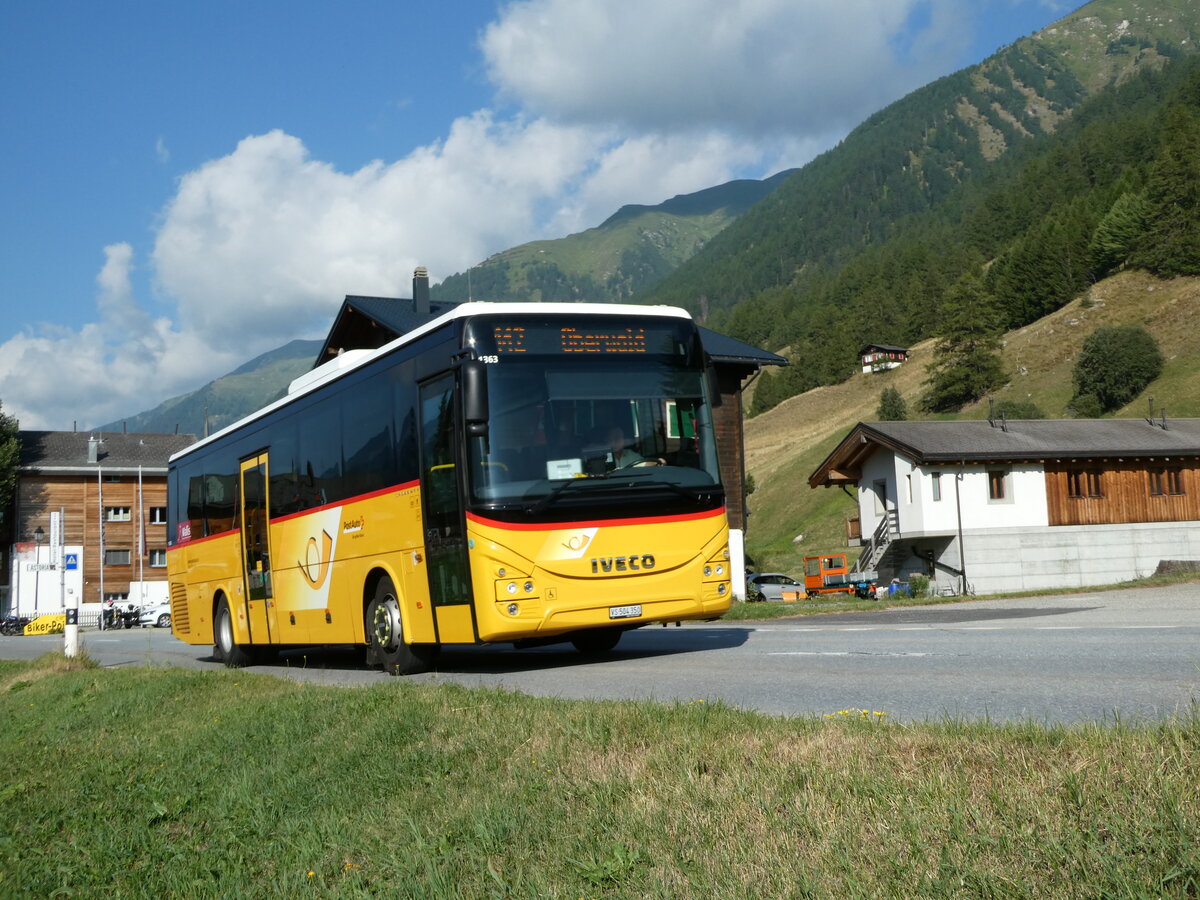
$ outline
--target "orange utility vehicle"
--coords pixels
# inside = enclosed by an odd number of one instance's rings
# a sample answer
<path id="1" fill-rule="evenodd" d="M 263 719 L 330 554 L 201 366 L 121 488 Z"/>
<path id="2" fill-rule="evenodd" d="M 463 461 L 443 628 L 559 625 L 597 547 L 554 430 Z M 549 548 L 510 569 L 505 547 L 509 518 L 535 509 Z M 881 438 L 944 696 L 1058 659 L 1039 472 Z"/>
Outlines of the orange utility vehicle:
<path id="1" fill-rule="evenodd" d="M 811 598 L 821 594 L 840 593 L 850 593 L 862 598 L 874 597 L 878 574 L 874 571 L 864 571 L 856 572 L 851 570 L 846 554 L 832 554 L 820 556 L 804 557 L 804 584 L 806 597 Z M 801 599 L 798 590 L 794 599 Z"/>

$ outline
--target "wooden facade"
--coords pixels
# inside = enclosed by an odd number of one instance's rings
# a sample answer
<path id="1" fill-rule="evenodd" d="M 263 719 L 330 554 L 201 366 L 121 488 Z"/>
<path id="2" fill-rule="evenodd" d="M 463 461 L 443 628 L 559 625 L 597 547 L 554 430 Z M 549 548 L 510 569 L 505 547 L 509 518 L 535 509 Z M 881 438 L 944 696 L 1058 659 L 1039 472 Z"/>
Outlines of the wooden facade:
<path id="1" fill-rule="evenodd" d="M 16 527 L 22 542 L 27 543 L 39 526 L 49 535 L 51 512 L 63 511 L 63 545 L 82 547 L 83 604 L 98 604 L 107 598 L 118 600 L 128 598 L 131 581 L 166 581 L 166 479 L 164 470 L 161 474 L 142 475 L 140 491 L 137 474 L 105 475 L 49 475 L 31 474 L 20 479 L 17 492 Z M 105 554 L 121 561 L 104 565 L 101 554 Z M 139 529 L 143 534 L 139 555 Z"/>
<path id="2" fill-rule="evenodd" d="M 1097 460 L 1065 463 L 1046 461 L 1045 470 L 1048 520 L 1050 525 L 1100 525 L 1145 522 L 1200 521 L 1200 458 L 1170 460 Z"/>
<path id="3" fill-rule="evenodd" d="M 0 590 L 7 586 L 10 604 L 22 592 L 21 575 L 30 565 L 53 563 L 47 552 L 52 532 L 52 517 L 62 512 L 62 544 L 69 554 L 78 552 L 77 568 L 67 577 L 78 576 L 81 608 L 96 610 L 105 599 L 137 601 L 130 593 L 130 582 L 166 582 L 167 463 L 171 454 L 195 442 L 195 435 L 123 434 L 98 436 L 75 432 L 21 431 L 21 453 L 16 490 L 9 517 L 11 542 L 0 579 Z M 57 583 L 55 575 L 41 573 Z"/>

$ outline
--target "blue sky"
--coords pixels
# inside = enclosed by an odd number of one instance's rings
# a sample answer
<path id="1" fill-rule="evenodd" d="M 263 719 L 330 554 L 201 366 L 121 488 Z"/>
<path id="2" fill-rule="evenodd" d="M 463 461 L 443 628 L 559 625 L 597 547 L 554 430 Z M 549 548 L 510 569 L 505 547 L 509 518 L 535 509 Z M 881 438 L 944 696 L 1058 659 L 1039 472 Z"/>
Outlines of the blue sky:
<path id="1" fill-rule="evenodd" d="M 226 2 L 8 0 L 0 4 L 0 193 L 0 269 L 4 298 L 0 323 L 0 403 L 27 428 L 83 428 L 135 413 L 193 388 L 290 339 L 321 336 L 345 293 L 408 294 L 412 268 L 420 263 L 437 281 L 509 246 L 593 227 L 625 203 L 652 203 L 739 177 L 760 177 L 809 161 L 872 112 L 938 76 L 979 61 L 1007 43 L 1044 27 L 1079 5 L 1068 0 L 527 0 L 519 2 Z"/>

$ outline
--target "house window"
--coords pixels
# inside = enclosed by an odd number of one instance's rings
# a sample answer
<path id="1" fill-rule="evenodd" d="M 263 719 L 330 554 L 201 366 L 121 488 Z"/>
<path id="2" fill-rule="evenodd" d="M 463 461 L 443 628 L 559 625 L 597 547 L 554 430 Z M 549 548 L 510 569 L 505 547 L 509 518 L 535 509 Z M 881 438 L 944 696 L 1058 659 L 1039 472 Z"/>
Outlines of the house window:
<path id="1" fill-rule="evenodd" d="M 1166 469 L 1167 483 L 1167 490 L 1169 494 L 1178 496 L 1185 494 L 1183 483 L 1183 473 L 1182 468 L 1176 467 Z"/>
<path id="2" fill-rule="evenodd" d="M 883 516 L 887 510 L 887 484 L 886 480 L 878 480 L 873 482 L 873 491 L 875 499 L 874 511 L 877 516 Z"/>
<path id="3" fill-rule="evenodd" d="M 1004 470 L 987 470 L 988 479 L 989 501 L 1002 501 L 1007 499 L 1007 472 Z"/>
<path id="4" fill-rule="evenodd" d="M 1068 488 L 1068 496 L 1073 499 L 1083 499 L 1087 498 L 1098 499 L 1103 498 L 1102 471 L 1097 469 L 1081 469 L 1072 469 L 1067 472 Z"/>
<path id="5" fill-rule="evenodd" d="M 1168 495 L 1179 496 L 1185 493 L 1183 483 L 1183 473 L 1181 467 L 1164 468 L 1148 470 L 1149 486 L 1149 492 L 1151 496 L 1161 496 Z"/>
<path id="6" fill-rule="evenodd" d="M 150 508 L 149 524 L 154 525 L 166 525 L 166 506 L 155 506 Z"/>
<path id="7" fill-rule="evenodd" d="M 151 549 L 149 552 L 149 565 L 153 568 L 160 568 L 167 566 L 166 549 Z"/>
<path id="8" fill-rule="evenodd" d="M 126 566 L 130 565 L 130 555 L 131 551 L 128 549 L 106 549 L 104 560 L 106 566 L 116 566 L 121 565 Z"/>
<path id="9" fill-rule="evenodd" d="M 131 507 L 123 506 L 125 507 L 106 507 L 105 512 L 106 521 L 111 522 L 126 522 L 131 521 Z"/>
<path id="10" fill-rule="evenodd" d="M 118 475 L 103 475 L 103 483 L 116 483 L 118 484 L 123 482 L 122 476 Z"/>
<path id="11" fill-rule="evenodd" d="M 128 592 L 106 592 L 104 595 L 104 601 L 107 603 L 119 603 L 128 600 Z"/>
<path id="12" fill-rule="evenodd" d="M 1067 472 L 1068 488 L 1068 494 L 1070 498 L 1077 499 L 1084 497 L 1085 486 L 1082 471 L 1077 469 L 1072 469 Z"/>
<path id="13" fill-rule="evenodd" d="M 932 486 L 932 500 L 939 503 L 942 499 L 941 476 L 941 472 L 931 472 Z"/>
<path id="14" fill-rule="evenodd" d="M 910 474 L 905 475 L 906 481 L 906 497 L 907 503 L 911 504 L 913 500 L 912 483 L 912 475 Z"/>

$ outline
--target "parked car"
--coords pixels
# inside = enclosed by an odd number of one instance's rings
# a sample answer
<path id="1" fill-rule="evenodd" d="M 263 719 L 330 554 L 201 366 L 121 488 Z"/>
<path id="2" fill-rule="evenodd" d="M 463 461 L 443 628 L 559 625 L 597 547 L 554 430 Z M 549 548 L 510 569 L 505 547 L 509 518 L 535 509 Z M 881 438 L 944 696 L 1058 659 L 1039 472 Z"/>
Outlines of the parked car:
<path id="1" fill-rule="evenodd" d="M 139 618 L 139 625 L 143 627 L 150 626 L 162 628 L 168 628 L 171 624 L 171 611 L 169 601 L 142 608 Z"/>
<path id="2" fill-rule="evenodd" d="M 803 595 L 805 590 L 803 584 L 790 576 L 782 573 L 757 573 L 747 577 L 747 602 L 782 601 L 784 591 L 791 592 L 795 591 Z"/>

